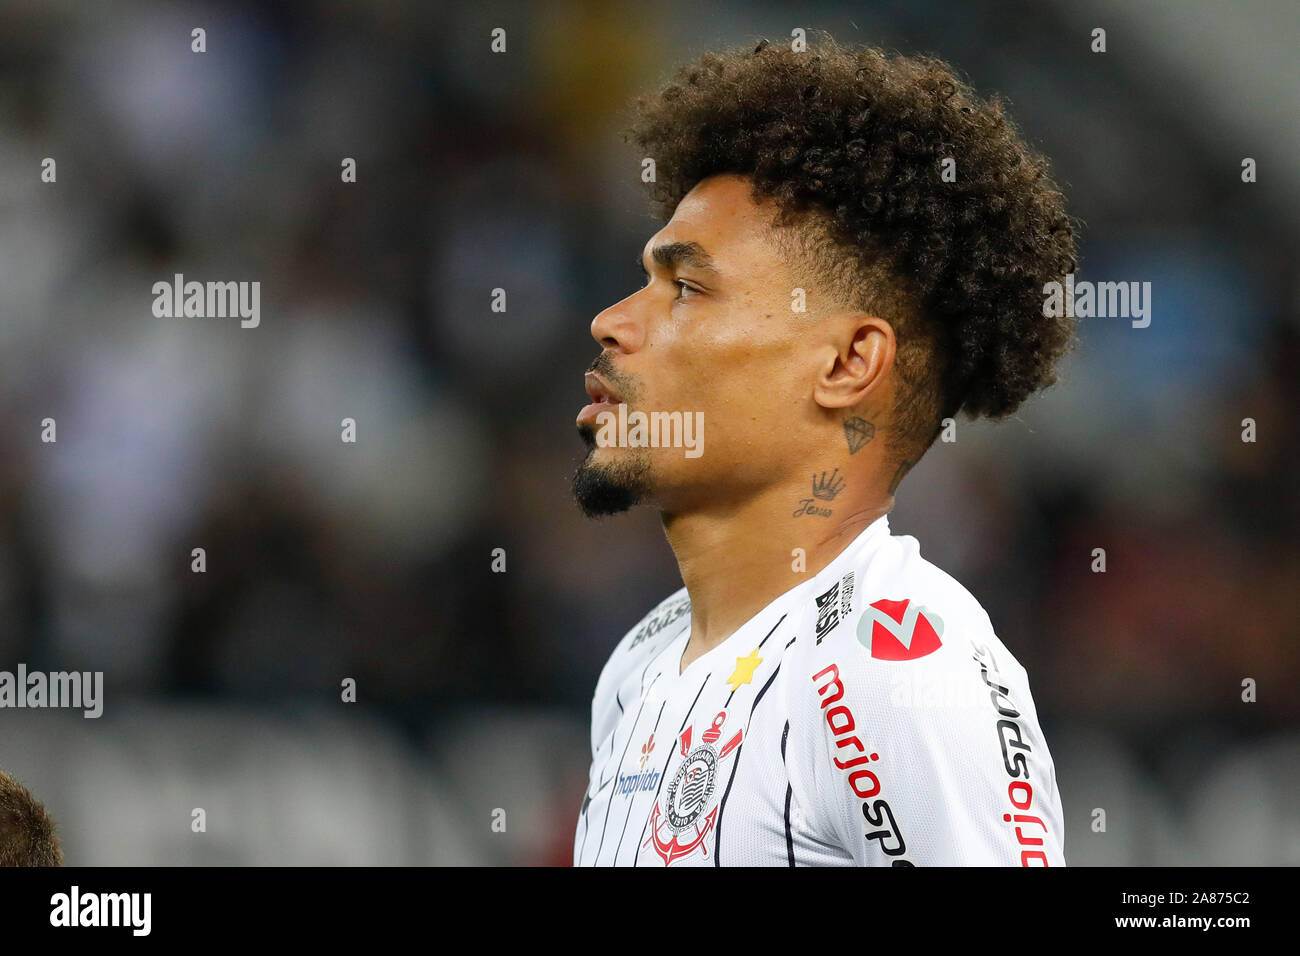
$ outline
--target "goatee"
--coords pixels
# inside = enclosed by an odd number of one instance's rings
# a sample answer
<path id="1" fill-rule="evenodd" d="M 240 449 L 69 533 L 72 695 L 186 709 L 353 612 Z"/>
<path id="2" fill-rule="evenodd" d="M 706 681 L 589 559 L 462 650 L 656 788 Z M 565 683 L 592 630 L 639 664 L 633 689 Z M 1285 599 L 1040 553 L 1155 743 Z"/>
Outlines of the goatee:
<path id="1" fill-rule="evenodd" d="M 625 450 L 625 457 L 615 464 L 595 464 L 592 459 L 596 447 L 594 433 L 590 426 L 579 426 L 579 433 L 590 449 L 588 454 L 575 471 L 572 482 L 573 494 L 580 508 L 587 517 L 597 517 L 621 513 L 640 503 L 650 492 L 650 464 L 645 456 L 634 451 Z"/>

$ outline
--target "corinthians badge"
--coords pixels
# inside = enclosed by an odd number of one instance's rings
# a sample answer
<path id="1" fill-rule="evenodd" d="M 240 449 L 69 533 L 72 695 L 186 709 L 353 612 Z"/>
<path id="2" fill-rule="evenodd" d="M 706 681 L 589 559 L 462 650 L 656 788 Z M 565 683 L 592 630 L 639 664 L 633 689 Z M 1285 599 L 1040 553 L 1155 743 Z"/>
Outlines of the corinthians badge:
<path id="1" fill-rule="evenodd" d="M 691 750 L 693 725 L 687 727 L 679 737 L 679 752 L 684 759 L 666 790 L 663 813 L 657 800 L 653 807 L 650 822 L 650 835 L 644 845 L 652 846 L 667 866 L 691 853 L 698 847 L 707 856 L 704 840 L 715 824 L 718 811 L 716 805 L 705 817 L 704 812 L 716 789 L 719 765 L 741 744 L 744 730 L 739 730 L 719 749 L 716 743 L 722 738 L 722 728 L 728 715 L 724 709 L 716 714 L 710 727 L 702 733 L 700 744 Z"/>

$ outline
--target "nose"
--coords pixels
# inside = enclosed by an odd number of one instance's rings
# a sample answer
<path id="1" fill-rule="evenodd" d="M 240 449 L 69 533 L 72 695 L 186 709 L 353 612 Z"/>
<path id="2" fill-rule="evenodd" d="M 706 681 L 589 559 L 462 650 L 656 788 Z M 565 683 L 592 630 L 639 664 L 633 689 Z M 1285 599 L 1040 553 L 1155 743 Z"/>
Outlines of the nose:
<path id="1" fill-rule="evenodd" d="M 604 349 L 620 351 L 626 353 L 634 352 L 642 346 L 645 334 L 644 323 L 639 316 L 639 310 L 635 301 L 638 295 L 634 294 L 605 309 L 594 318 L 591 324 L 591 335 Z"/>

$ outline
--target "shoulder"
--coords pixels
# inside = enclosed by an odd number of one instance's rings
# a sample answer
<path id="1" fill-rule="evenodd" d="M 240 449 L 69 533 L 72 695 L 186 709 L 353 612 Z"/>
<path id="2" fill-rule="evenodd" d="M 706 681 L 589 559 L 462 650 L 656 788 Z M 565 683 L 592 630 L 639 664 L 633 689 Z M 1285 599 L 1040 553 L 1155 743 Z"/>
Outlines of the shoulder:
<path id="1" fill-rule="evenodd" d="M 615 720 L 625 701 L 620 698 L 620 690 L 631 674 L 637 673 L 679 632 L 681 619 L 689 617 L 690 603 L 686 588 L 682 587 L 656 605 L 623 635 L 603 667 L 593 695 L 593 742 L 602 739 L 608 732 L 610 720 Z"/>
<path id="2" fill-rule="evenodd" d="M 690 598 L 684 586 L 656 605 L 639 620 L 622 638 L 611 656 L 611 662 L 621 655 L 633 655 L 640 647 L 652 647 L 660 645 L 662 636 L 672 630 L 672 625 L 690 612 Z"/>
<path id="3" fill-rule="evenodd" d="M 921 557 L 915 538 L 891 537 L 860 560 L 841 567 L 834 580 L 820 581 L 803 608 L 787 688 L 791 725 L 823 801 L 840 808 L 843 838 L 862 849 L 857 829 L 864 816 L 871 824 L 868 840 L 878 842 L 886 859 L 906 851 L 906 862 L 1023 862 L 1027 856 L 1003 823 L 1016 813 L 1029 813 L 1052 838 L 1052 845 L 1026 852 L 1036 860 L 1060 862 L 1060 811 L 1052 763 L 1039 727 L 1024 669 L 1000 640 L 980 603 L 956 580 Z"/>
<path id="4" fill-rule="evenodd" d="M 1001 642 L 979 600 L 951 576 L 921 557 L 915 538 L 893 535 L 864 557 L 841 568 L 834 580 L 819 582 L 803 605 L 787 684 L 788 704 L 793 720 L 814 736 L 831 738 L 848 723 L 899 739 L 925 740 L 933 757 L 946 752 L 960 760 L 969 755 L 972 734 L 980 735 L 981 753 L 997 742 L 991 729 L 999 717 L 989 695 L 994 684 L 1029 704 L 1027 678 L 1020 664 Z"/>
<path id="5" fill-rule="evenodd" d="M 817 585 L 798 612 L 803 616 L 799 655 L 806 664 L 827 664 L 841 659 L 874 683 L 908 673 L 938 674 L 968 671 L 973 646 L 995 644 L 1000 658 L 1011 658 L 996 636 L 990 619 L 978 600 L 957 580 L 922 557 L 915 537 L 890 535 L 875 549 L 839 569 L 840 574 Z"/>

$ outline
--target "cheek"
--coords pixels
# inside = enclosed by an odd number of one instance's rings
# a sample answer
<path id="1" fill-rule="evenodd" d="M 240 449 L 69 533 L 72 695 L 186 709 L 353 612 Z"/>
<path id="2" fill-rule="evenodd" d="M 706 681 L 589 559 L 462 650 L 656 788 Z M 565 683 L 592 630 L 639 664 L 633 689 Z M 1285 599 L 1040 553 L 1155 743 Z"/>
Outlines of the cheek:
<path id="1" fill-rule="evenodd" d="M 655 402 L 677 402 L 673 407 L 700 410 L 727 420 L 762 418 L 761 409 L 788 404 L 794 372 L 790 358 L 798 343 L 791 320 L 766 302 L 762 307 L 744 299 L 735 309 L 701 309 L 688 317 L 678 314 L 675 322 L 665 323 L 651 345 L 661 353 L 655 364 L 665 371 L 655 389 Z"/>

